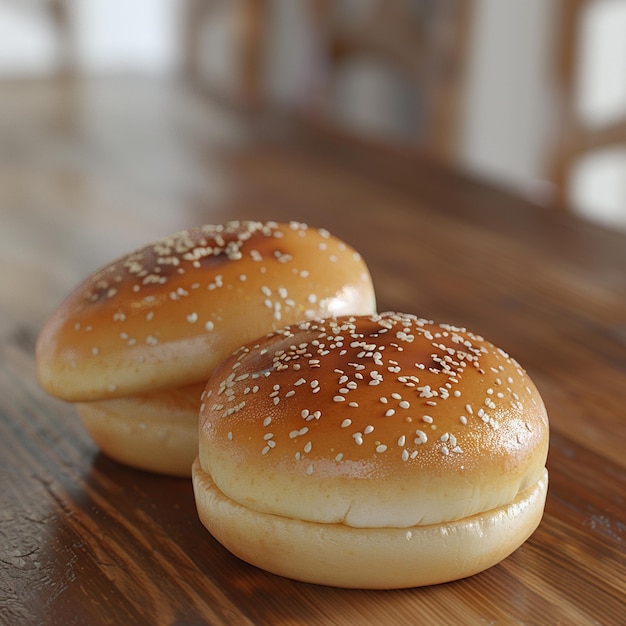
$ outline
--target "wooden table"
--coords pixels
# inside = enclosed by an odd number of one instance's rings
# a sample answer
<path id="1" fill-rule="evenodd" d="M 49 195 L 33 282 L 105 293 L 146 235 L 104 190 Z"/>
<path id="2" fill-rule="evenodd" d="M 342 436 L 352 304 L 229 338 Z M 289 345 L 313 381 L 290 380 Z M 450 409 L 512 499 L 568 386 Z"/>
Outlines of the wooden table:
<path id="1" fill-rule="evenodd" d="M 373 147 L 318 130 L 275 122 L 252 126 L 246 116 L 231 115 L 166 86 L 110 83 L 75 86 L 28 84 L 0 88 L 4 108 L 0 116 L 0 351 L 0 623 L 11 625 L 36 624 L 622 624 L 626 616 L 626 235 L 603 230 L 568 215 L 549 211 L 405 151 Z M 543 395 L 551 418 L 550 487 L 544 520 L 530 540 L 504 562 L 470 579 L 428 588 L 381 592 L 334 589 L 281 579 L 240 562 L 212 539 L 197 520 L 190 482 L 131 470 L 102 456 L 82 430 L 73 407 L 44 394 L 35 380 L 33 350 L 38 328 L 63 295 L 87 273 L 121 253 L 183 227 L 231 218 L 294 219 L 325 227 L 360 250 L 370 266 L 378 292 L 379 309 L 403 311 L 468 327 L 510 352 L 524 365 Z"/>

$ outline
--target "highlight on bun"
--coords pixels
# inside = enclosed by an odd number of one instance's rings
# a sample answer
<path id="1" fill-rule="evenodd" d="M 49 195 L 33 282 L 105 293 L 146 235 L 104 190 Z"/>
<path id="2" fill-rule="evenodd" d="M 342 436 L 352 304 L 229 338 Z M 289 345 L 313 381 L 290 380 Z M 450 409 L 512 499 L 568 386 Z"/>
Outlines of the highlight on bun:
<path id="1" fill-rule="evenodd" d="M 389 312 L 306 321 L 289 325 L 241 347 L 215 370 L 206 387 L 200 410 L 199 455 L 192 470 L 199 518 L 218 541 L 243 560 L 280 575 L 314 583 L 358 588 L 396 588 L 433 584 L 470 576 L 499 562 L 525 542 L 541 521 L 547 489 L 548 420 L 541 397 L 524 369 L 505 352 L 467 329 L 436 323 L 407 314 Z"/>
<path id="2" fill-rule="evenodd" d="M 106 454 L 124 463 L 149 470 L 187 476 L 197 452 L 197 424 L 201 390 L 215 366 L 239 346 L 280 326 L 311 318 L 374 312 L 375 304 L 374 290 L 367 266 L 356 250 L 324 230 L 297 223 L 235 221 L 220 225 L 206 225 L 171 235 L 118 259 L 85 279 L 54 311 L 42 329 L 35 348 L 39 383 L 51 394 L 76 404 L 87 431 Z"/>

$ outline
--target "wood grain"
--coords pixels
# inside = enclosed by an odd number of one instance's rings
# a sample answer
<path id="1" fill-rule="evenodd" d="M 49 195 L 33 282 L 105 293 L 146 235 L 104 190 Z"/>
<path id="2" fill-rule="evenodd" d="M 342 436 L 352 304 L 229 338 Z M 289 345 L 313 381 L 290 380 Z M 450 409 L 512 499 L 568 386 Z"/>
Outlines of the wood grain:
<path id="1" fill-rule="evenodd" d="M 29 83 L 0 86 L 0 97 L 15 106 L 0 113 L 1 208 L 0 259 L 0 624 L 16 624 L 588 624 L 623 624 L 626 599 L 626 407 L 626 236 L 595 227 L 562 212 L 551 212 L 405 150 L 357 143 L 325 130 L 266 118 L 242 117 L 196 99 L 176 86 L 103 81 L 66 90 L 58 83 Z M 239 561 L 213 540 L 197 519 L 190 482 L 132 470 L 103 457 L 83 431 L 72 406 L 47 396 L 36 383 L 33 352 L 37 332 L 48 313 L 76 282 L 100 264 L 151 239 L 191 225 L 240 217 L 299 220 L 326 227 L 359 249 L 370 266 L 378 290 L 379 309 L 395 309 L 466 326 L 506 349 L 524 365 L 544 396 L 551 420 L 550 485 L 544 521 L 528 542 L 502 563 L 470 579 L 421 589 L 380 592 L 326 588 L 278 578 Z"/>

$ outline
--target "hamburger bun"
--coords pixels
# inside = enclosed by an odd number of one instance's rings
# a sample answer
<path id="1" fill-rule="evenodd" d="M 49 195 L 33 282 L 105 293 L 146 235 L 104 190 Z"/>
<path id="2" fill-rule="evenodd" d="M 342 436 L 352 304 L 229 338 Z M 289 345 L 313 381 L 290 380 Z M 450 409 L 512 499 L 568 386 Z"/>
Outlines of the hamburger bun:
<path id="1" fill-rule="evenodd" d="M 87 430 L 104 453 L 126 464 L 153 471 L 188 476 L 197 453 L 197 423 L 201 392 L 212 370 L 237 347 L 276 328 L 305 319 L 346 314 L 365 314 L 375 311 L 374 292 L 369 272 L 358 252 L 325 231 L 297 223 L 235 221 L 220 225 L 207 225 L 171 235 L 120 258 L 92 274 L 61 303 L 43 326 L 36 344 L 37 372 L 41 386 L 51 394 L 75 404 Z"/>
<path id="2" fill-rule="evenodd" d="M 542 519 L 547 487 L 548 420 L 542 399 L 523 368 L 505 352 L 467 330 L 396 312 L 304 322 L 287 326 L 241 348 L 219 366 L 207 383 L 200 410 L 199 455 L 192 468 L 195 494 L 200 520 L 221 544 L 243 560 L 274 573 L 307 582 L 357 588 L 401 588 L 446 582 L 475 574 L 501 561 L 526 541 Z"/>

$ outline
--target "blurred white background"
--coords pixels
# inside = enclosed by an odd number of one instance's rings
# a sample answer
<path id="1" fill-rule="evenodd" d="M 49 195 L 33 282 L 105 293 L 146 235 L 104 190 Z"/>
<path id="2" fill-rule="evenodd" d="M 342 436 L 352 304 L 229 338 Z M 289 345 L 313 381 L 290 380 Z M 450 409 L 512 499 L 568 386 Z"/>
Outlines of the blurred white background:
<path id="1" fill-rule="evenodd" d="M 553 137 L 559 114 L 552 82 L 557 0 L 477 0 L 472 22 L 455 162 L 473 173 L 530 196 L 537 202 L 548 203 L 551 191 L 548 170 Z M 173 78 L 180 72 L 184 60 L 186 2 L 179 0 L 76 0 L 66 3 L 71 17 L 69 32 L 59 32 L 47 0 L 0 0 L 0 81 L 44 78 L 56 74 L 70 57 L 73 72 L 85 76 L 123 75 Z M 625 116 L 626 101 L 626 0 L 598 0 L 590 2 L 580 34 L 581 48 L 575 92 L 577 110 L 588 126 L 600 125 Z M 307 97 L 307 83 L 314 68 L 315 47 L 307 27 L 307 0 L 270 0 L 269 31 L 262 60 L 263 80 L 271 101 L 278 106 L 289 106 Z M 612 227 L 626 229 L 626 145 L 615 144 L 579 160 L 568 194 L 573 209 L 590 219 Z M 402 133 L 393 81 L 366 63 L 353 66 L 341 91 L 341 113 L 363 133 L 382 136 Z M 232 85 L 237 59 L 235 10 L 238 1 L 218 2 L 205 26 L 200 66 L 209 79 L 228 92 Z M 367 4 L 367 0 L 352 0 L 346 4 L 356 13 Z"/>

